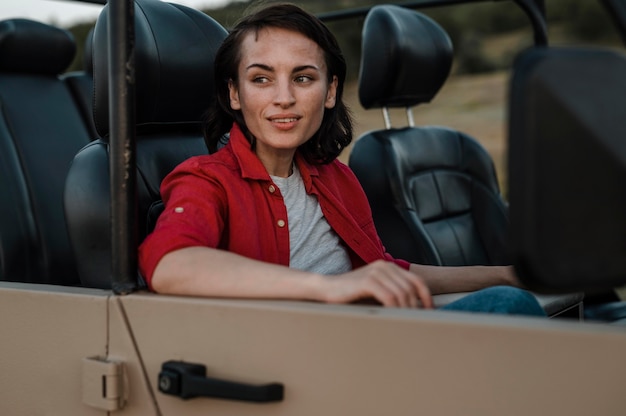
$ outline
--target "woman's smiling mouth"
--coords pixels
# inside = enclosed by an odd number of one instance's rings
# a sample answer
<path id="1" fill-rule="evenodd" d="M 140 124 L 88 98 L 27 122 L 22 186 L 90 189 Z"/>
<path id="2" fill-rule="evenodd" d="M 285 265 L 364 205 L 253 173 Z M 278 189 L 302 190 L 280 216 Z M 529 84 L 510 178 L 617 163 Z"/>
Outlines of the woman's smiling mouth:
<path id="1" fill-rule="evenodd" d="M 268 120 L 277 128 L 281 130 L 289 130 L 293 128 L 297 123 L 300 119 L 300 117 L 294 116 L 282 116 L 278 117 L 272 117 Z"/>

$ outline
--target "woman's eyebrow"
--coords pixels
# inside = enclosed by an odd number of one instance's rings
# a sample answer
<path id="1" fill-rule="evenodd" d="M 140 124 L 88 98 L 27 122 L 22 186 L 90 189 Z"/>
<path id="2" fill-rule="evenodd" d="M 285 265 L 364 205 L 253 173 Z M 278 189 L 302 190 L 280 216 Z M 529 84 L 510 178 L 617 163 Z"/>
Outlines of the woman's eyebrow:
<path id="1" fill-rule="evenodd" d="M 274 67 L 265 64 L 259 63 L 252 63 L 246 67 L 246 70 L 249 70 L 253 68 L 260 68 L 260 69 L 272 72 L 274 71 Z M 310 65 L 306 64 L 308 65 L 303 65 L 295 67 L 292 71 L 293 72 L 299 72 L 305 70 L 311 69 L 317 71 L 321 70 L 315 65 Z"/>
<path id="2" fill-rule="evenodd" d="M 274 71 L 274 68 L 268 65 L 259 63 L 252 63 L 246 67 L 246 71 L 247 70 L 254 68 L 259 68 L 268 71 Z"/>
<path id="3" fill-rule="evenodd" d="M 309 69 L 312 69 L 316 71 L 319 71 L 319 67 L 318 67 L 314 65 L 303 65 L 301 66 L 295 67 L 292 72 L 298 72 Z"/>

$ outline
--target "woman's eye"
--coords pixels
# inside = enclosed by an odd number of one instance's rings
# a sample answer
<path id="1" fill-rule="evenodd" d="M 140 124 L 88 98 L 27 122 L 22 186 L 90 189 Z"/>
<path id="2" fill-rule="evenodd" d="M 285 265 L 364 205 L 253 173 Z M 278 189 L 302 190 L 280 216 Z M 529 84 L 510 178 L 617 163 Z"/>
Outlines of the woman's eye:
<path id="1" fill-rule="evenodd" d="M 263 84 L 268 82 L 268 78 L 267 77 L 257 76 L 259 77 L 254 77 L 252 81 L 255 83 Z"/>
<path id="2" fill-rule="evenodd" d="M 295 78 L 295 82 L 299 83 L 303 83 L 312 81 L 312 79 L 310 76 L 304 75 L 300 75 Z"/>

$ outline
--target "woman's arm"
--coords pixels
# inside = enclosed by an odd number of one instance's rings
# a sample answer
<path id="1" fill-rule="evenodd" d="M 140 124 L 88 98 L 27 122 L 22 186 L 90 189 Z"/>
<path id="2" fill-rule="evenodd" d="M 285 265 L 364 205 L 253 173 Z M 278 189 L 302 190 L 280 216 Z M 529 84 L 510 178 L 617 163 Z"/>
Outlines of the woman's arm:
<path id="1" fill-rule="evenodd" d="M 416 307 L 421 303 L 427 308 L 432 307 L 432 299 L 427 286 L 418 275 L 385 261 L 378 261 L 344 274 L 328 276 L 301 271 L 282 266 L 255 260 L 226 251 L 204 247 L 189 247 L 170 252 L 159 261 L 151 280 L 152 288 L 159 293 L 181 295 L 240 298 L 310 300 L 331 303 L 349 303 L 362 299 L 373 298 L 385 306 L 408 307 Z"/>
<path id="2" fill-rule="evenodd" d="M 415 273 L 421 277 L 428 286 L 432 294 L 437 294 L 476 291 L 487 287 L 499 285 L 519 286 L 521 285 L 515 275 L 512 266 L 462 266 L 454 267 L 411 264 L 410 271 Z"/>

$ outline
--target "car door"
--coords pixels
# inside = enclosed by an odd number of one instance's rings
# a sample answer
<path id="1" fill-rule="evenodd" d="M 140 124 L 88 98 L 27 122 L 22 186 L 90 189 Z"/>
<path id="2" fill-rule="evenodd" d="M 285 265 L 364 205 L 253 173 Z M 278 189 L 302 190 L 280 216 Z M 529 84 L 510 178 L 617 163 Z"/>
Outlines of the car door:
<path id="1" fill-rule="evenodd" d="M 0 413 L 7 415 L 105 415 L 105 410 L 83 404 L 83 376 L 89 374 L 84 373 L 83 360 L 98 357 L 103 359 L 107 357 L 108 298 L 111 292 L 99 290 L 42 285 L 0 282 L 0 333 L 2 337 L 0 344 Z"/>
<path id="2" fill-rule="evenodd" d="M 432 414 L 437 415 L 622 414 L 626 401 L 619 386 L 626 382 L 625 333 L 614 328 L 571 321 L 384 308 L 374 306 L 330 305 L 301 302 L 224 300 L 180 297 L 139 293 L 110 299 L 111 323 L 109 357 L 123 359 L 136 354 L 141 366 L 131 373 L 129 408 L 137 400 L 153 399 L 161 415 L 341 415 Z M 183 399 L 163 392 L 164 365 L 173 361 L 206 366 L 206 377 L 256 386 L 278 383 L 284 387 L 283 399 L 267 402 L 253 402 L 234 399 L 199 397 Z M 149 392 L 137 392 L 136 384 Z"/>

